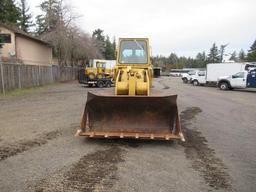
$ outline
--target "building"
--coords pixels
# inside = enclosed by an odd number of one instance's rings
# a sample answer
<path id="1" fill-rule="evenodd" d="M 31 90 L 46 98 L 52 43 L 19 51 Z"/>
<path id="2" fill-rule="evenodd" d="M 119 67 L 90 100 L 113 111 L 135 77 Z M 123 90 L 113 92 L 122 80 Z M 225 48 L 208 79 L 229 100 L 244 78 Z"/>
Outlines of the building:
<path id="1" fill-rule="evenodd" d="M 38 65 L 51 65 L 52 63 L 52 48 L 50 44 L 38 38 L 32 36 L 14 27 L 13 27 L 0 23 L 0 39 L 2 42 L 4 38 L 6 43 L 2 44 L 1 53 L 2 51 L 2 60 L 8 62 L 20 62 L 25 64 Z"/>

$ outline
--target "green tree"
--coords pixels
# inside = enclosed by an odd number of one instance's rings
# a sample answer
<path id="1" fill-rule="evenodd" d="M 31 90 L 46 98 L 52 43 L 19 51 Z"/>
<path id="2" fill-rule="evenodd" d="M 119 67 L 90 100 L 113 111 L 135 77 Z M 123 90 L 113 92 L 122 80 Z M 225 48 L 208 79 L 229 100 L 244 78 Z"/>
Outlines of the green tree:
<path id="1" fill-rule="evenodd" d="M 170 64 L 177 64 L 178 62 L 178 57 L 175 53 L 171 53 L 168 59 Z"/>
<path id="2" fill-rule="evenodd" d="M 196 61 L 195 59 L 196 67 L 201 68 L 206 66 L 206 60 L 207 60 L 205 52 L 204 51 L 201 53 L 199 52 L 196 56 Z"/>
<path id="3" fill-rule="evenodd" d="M 109 60 L 113 60 L 115 57 L 115 48 L 114 48 L 112 43 L 111 42 L 109 38 L 109 36 L 106 37 L 105 46 L 106 44 L 105 49 L 105 59 Z"/>
<path id="4" fill-rule="evenodd" d="M 19 26 L 20 24 L 20 20 L 21 14 L 20 16 L 20 11 L 19 7 L 16 4 L 14 0 L 1 0 L 0 3 L 0 22 L 13 25 Z"/>
<path id="5" fill-rule="evenodd" d="M 114 55 L 113 59 L 116 59 L 116 41 L 114 36 L 112 46 Z"/>
<path id="6" fill-rule="evenodd" d="M 247 60 L 251 62 L 255 62 L 256 60 L 256 39 L 251 46 L 249 51 L 248 49 Z"/>
<path id="7" fill-rule="evenodd" d="M 220 62 L 220 56 L 219 58 L 218 48 L 214 42 L 212 46 L 210 49 L 210 51 L 208 55 L 207 60 L 209 63 L 216 63 Z"/>
<path id="8" fill-rule="evenodd" d="M 230 55 L 232 56 L 228 59 L 236 62 L 238 61 L 238 60 L 236 51 L 235 51 Z"/>
<path id="9" fill-rule="evenodd" d="M 105 36 L 103 33 L 104 33 L 104 30 L 100 29 L 95 29 L 92 34 L 92 38 L 96 41 L 99 48 L 102 54 L 103 56 L 104 54 L 105 59 L 112 60 L 116 59 L 115 58 L 115 54 L 116 42 L 114 37 L 113 41 L 112 43 L 108 35 Z"/>
<path id="10" fill-rule="evenodd" d="M 104 30 L 98 29 L 97 29 L 93 31 L 92 37 L 97 40 L 103 42 L 105 41 L 105 36 L 103 34 Z"/>
<path id="11" fill-rule="evenodd" d="M 45 21 L 45 19 L 43 15 L 37 15 L 36 18 L 36 34 L 39 36 L 46 32 L 47 31 L 47 27 Z"/>
<path id="12" fill-rule="evenodd" d="M 105 50 L 106 52 L 105 48 L 106 50 L 105 37 L 103 33 L 105 31 L 101 29 L 97 29 L 93 31 L 92 36 L 92 37 L 95 41 L 96 42 L 99 49 L 102 54 L 102 55 L 106 56 L 106 54 Z"/>
<path id="13" fill-rule="evenodd" d="M 244 62 L 246 59 L 246 55 L 243 49 L 241 49 L 238 56 L 239 57 L 239 61 L 242 62 Z"/>
<path id="14" fill-rule="evenodd" d="M 44 32 L 51 31 L 55 30 L 57 26 L 60 22 L 62 18 L 61 17 L 61 5 L 62 1 L 58 0 L 44 0 L 39 6 L 43 14 L 38 15 L 36 18 L 36 24 L 37 26 L 36 33 L 39 35 L 43 34 Z"/>
<path id="15" fill-rule="evenodd" d="M 26 0 L 21 0 L 21 9 L 20 7 L 21 13 L 21 21 L 20 26 L 23 31 L 28 32 L 29 32 L 29 28 L 33 26 L 32 20 L 32 16 L 29 12 L 29 8 L 27 4 Z"/>

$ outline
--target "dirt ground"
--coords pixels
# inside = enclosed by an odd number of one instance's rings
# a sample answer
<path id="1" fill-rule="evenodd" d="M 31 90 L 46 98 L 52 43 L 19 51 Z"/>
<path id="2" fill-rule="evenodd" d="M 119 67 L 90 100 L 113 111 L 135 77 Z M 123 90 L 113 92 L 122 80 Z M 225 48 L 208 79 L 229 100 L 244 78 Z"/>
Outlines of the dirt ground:
<path id="1" fill-rule="evenodd" d="M 64 83 L 46 87 L 20 96 L 0 96 L 0 192 L 16 191 L 57 192 L 63 191 L 82 192 L 112 191 L 116 192 L 131 191 L 174 192 L 193 191 L 237 191 L 250 192 L 255 190 L 256 170 L 256 125 L 256 91 L 221 91 L 213 87 L 194 87 L 188 84 L 183 84 L 180 78 L 161 77 L 154 80 L 154 88 L 167 93 L 178 94 L 178 103 L 183 131 L 186 139 L 185 143 L 174 141 L 149 141 L 90 139 L 73 137 L 79 127 L 80 119 L 85 104 L 87 92 L 94 89 L 85 87 L 75 82 Z"/>

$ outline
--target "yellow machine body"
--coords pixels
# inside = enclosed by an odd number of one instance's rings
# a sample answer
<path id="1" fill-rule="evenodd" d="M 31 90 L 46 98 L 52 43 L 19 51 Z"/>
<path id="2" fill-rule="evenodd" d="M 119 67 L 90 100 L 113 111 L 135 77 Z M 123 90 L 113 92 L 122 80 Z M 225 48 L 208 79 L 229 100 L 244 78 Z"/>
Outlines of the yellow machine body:
<path id="1" fill-rule="evenodd" d="M 106 63 L 103 61 L 97 61 L 95 67 L 92 66 L 88 67 L 85 68 L 85 75 L 89 77 L 90 80 L 102 79 L 103 78 L 113 76 L 113 69 L 109 68 L 106 67 Z"/>
<path id="2" fill-rule="evenodd" d="M 93 138 L 123 138 L 146 139 L 152 139 L 165 140 L 176 139 L 184 141 L 184 138 L 181 130 L 176 99 L 177 99 L 177 95 L 173 94 L 168 94 L 152 89 L 152 80 L 153 72 L 150 60 L 149 40 L 146 38 L 120 38 L 119 40 L 116 64 L 114 71 L 115 87 L 112 89 L 88 92 L 87 101 L 81 121 L 81 129 L 77 131 L 77 135 L 90 137 Z"/>

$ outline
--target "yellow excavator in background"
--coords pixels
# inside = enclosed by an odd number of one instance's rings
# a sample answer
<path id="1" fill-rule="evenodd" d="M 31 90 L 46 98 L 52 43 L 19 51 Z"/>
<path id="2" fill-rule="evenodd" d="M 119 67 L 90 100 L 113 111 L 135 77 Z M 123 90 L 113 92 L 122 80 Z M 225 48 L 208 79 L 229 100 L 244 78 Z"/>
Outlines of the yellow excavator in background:
<path id="1" fill-rule="evenodd" d="M 180 122 L 176 100 L 178 95 L 166 95 L 159 91 L 152 89 L 152 67 L 150 60 L 149 40 L 146 38 L 120 38 L 119 40 L 116 64 L 114 71 L 115 84 L 115 88 L 111 89 L 89 92 L 88 93 L 86 105 L 82 116 L 80 128 L 75 135 L 86 136 L 92 138 L 123 138 L 146 139 L 167 140 L 176 139 L 184 141 L 184 137 L 181 130 Z"/>
<path id="2" fill-rule="evenodd" d="M 101 88 L 106 87 L 111 87 L 113 83 L 113 78 L 114 70 L 115 60 L 109 60 L 95 59 L 91 59 L 89 65 L 84 68 L 79 70 L 78 79 L 79 83 L 83 84 L 87 84 L 89 87 L 93 87 L 93 86 Z"/>
<path id="3" fill-rule="evenodd" d="M 91 80 L 107 78 L 109 78 L 111 77 L 113 72 L 111 71 L 114 69 L 107 67 L 107 60 L 96 60 L 96 65 L 94 68 L 93 64 L 94 60 L 90 60 L 91 64 L 90 63 L 90 67 L 86 67 L 85 69 L 85 73 L 88 77 Z"/>

